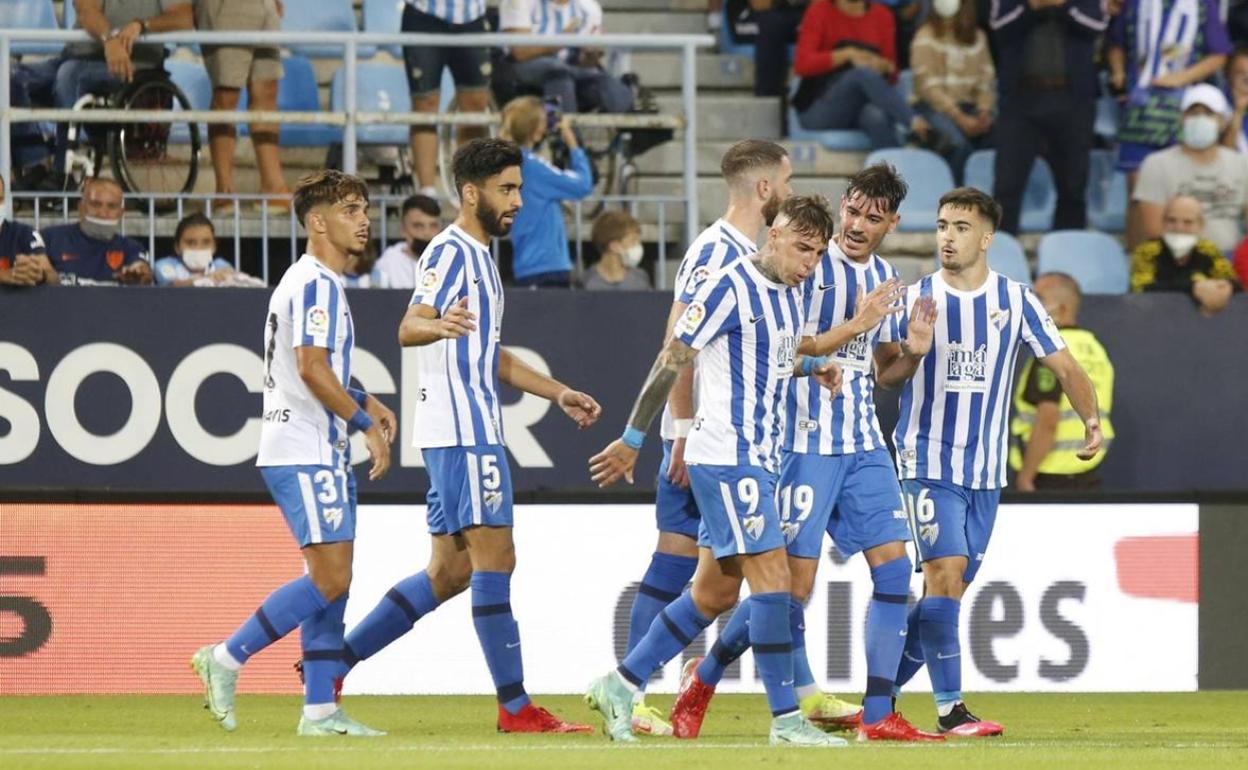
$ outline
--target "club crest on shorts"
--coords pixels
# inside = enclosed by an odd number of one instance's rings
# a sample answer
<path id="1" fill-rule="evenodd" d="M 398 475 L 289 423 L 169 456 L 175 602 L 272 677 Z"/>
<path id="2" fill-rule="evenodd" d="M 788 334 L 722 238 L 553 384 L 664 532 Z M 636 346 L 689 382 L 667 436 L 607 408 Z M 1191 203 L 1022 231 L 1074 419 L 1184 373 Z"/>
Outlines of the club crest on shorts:
<path id="1" fill-rule="evenodd" d="M 326 523 L 333 531 L 337 531 L 340 527 L 342 523 L 344 515 L 344 509 L 340 507 L 324 508 L 322 511 L 322 517 Z"/>
<path id="2" fill-rule="evenodd" d="M 939 536 L 939 524 L 935 522 L 920 525 L 919 530 L 919 537 L 931 547 L 934 545 Z"/>
<path id="3" fill-rule="evenodd" d="M 503 501 L 503 494 L 499 491 L 487 491 L 483 496 L 483 502 L 486 509 L 492 514 L 497 513 Z"/>
<path id="4" fill-rule="evenodd" d="M 742 524 L 746 533 L 754 540 L 759 540 L 765 528 L 765 518 L 761 515 L 747 516 L 742 518 Z"/>
<path id="5" fill-rule="evenodd" d="M 795 541 L 800 531 L 801 526 L 801 522 L 782 522 L 781 525 L 783 535 L 785 539 L 786 545 L 791 544 Z"/>

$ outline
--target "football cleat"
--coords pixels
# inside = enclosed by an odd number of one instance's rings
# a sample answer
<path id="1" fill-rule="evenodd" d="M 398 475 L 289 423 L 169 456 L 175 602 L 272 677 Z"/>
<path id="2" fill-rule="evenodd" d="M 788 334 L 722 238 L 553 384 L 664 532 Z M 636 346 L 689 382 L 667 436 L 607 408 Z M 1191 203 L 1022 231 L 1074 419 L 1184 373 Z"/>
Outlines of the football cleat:
<path id="1" fill-rule="evenodd" d="M 800 699 L 799 704 L 802 715 L 815 725 L 825 730 L 855 730 L 862 724 L 862 707 L 824 693 L 817 693 Z"/>
<path id="2" fill-rule="evenodd" d="M 221 665 L 214 656 L 215 645 L 207 645 L 197 650 L 190 662 L 191 667 L 199 677 L 204 687 L 204 707 L 217 722 L 227 731 L 236 730 L 236 719 L 234 709 L 238 673 Z"/>
<path id="3" fill-rule="evenodd" d="M 631 720 L 633 734 L 660 736 L 672 736 L 673 732 L 672 726 L 663 716 L 660 710 L 648 705 L 643 700 L 634 702 Z"/>
<path id="4" fill-rule="evenodd" d="M 345 677 L 334 677 L 333 688 L 334 703 L 341 703 L 342 690 Z M 305 679 L 303 660 L 301 658 L 294 663 L 293 667 L 297 674 L 301 685 L 306 684 Z"/>
<path id="5" fill-rule="evenodd" d="M 300 736 L 312 736 L 317 737 L 338 735 L 367 737 L 386 736 L 386 732 L 373 729 L 349 717 L 341 708 L 322 720 L 312 720 L 302 715 L 296 732 Z"/>
<path id="6" fill-rule="evenodd" d="M 894 711 L 890 715 L 875 723 L 860 725 L 857 732 L 857 740 L 861 742 L 870 741 L 926 741 L 939 742 L 945 740 L 944 736 L 935 733 L 925 732 L 916 728 L 899 713 Z"/>
<path id="7" fill-rule="evenodd" d="M 504 733 L 593 733 L 593 726 L 562 721 L 547 710 L 530 703 L 513 715 L 500 705 L 498 710 L 497 731 Z"/>
<path id="8" fill-rule="evenodd" d="M 673 704 L 669 717 L 675 737 L 683 739 L 693 739 L 697 738 L 709 704 L 715 692 L 715 688 L 702 682 L 697 674 L 697 669 L 704 657 L 696 657 L 686 662 L 683 668 L 677 697 Z"/>
<path id="9" fill-rule="evenodd" d="M 970 713 L 964 703 L 958 702 L 948 716 L 939 717 L 939 730 L 942 734 L 963 737 L 985 737 L 1003 735 L 1004 727 L 998 723 L 982 720 Z"/>
<path id="10" fill-rule="evenodd" d="M 849 745 L 844 739 L 829 735 L 809 721 L 798 712 L 786 716 L 773 718 L 769 736 L 769 743 L 773 746 L 785 745 L 819 747 L 843 747 Z"/>
<path id="11" fill-rule="evenodd" d="M 604 719 L 603 731 L 611 740 L 623 742 L 637 741 L 631 730 L 631 718 L 633 707 L 633 694 L 614 671 L 593 681 L 583 699 L 590 708 L 600 712 Z"/>

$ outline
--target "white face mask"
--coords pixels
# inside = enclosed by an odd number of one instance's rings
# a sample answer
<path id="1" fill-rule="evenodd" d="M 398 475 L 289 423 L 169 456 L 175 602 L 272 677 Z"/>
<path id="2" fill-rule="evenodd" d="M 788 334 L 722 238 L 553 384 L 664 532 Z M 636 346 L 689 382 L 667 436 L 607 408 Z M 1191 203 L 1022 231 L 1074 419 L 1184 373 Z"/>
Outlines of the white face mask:
<path id="1" fill-rule="evenodd" d="M 933 0 L 932 4 L 932 8 L 937 15 L 942 18 L 947 19 L 951 18 L 957 14 L 961 4 L 961 0 Z"/>
<path id="2" fill-rule="evenodd" d="M 1219 128 L 1217 119 L 1213 116 L 1201 115 L 1195 115 L 1184 118 L 1183 123 L 1183 143 L 1192 149 L 1199 150 L 1207 149 L 1215 144 L 1218 140 Z"/>
<path id="3" fill-rule="evenodd" d="M 182 254 L 182 260 L 188 269 L 194 272 L 203 272 L 211 265 L 214 254 L 211 249 L 185 249 Z"/>
<path id="4" fill-rule="evenodd" d="M 1164 242 L 1174 258 L 1177 260 L 1182 260 L 1188 256 L 1196 244 L 1199 238 L 1197 235 L 1185 233 L 1174 233 L 1166 232 L 1162 237 Z"/>
<path id="5" fill-rule="evenodd" d="M 640 264 L 643 256 L 643 246 L 639 242 L 621 253 L 621 259 L 624 265 L 629 268 L 633 268 Z"/>

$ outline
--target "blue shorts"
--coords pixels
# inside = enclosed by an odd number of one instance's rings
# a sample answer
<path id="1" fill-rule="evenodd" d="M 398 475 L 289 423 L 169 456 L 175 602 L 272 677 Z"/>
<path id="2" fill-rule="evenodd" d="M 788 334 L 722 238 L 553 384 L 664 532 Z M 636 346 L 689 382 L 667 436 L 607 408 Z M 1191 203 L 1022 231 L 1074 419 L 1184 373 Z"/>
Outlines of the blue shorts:
<path id="1" fill-rule="evenodd" d="M 921 562 L 944 557 L 962 556 L 968 559 L 964 580 L 969 583 L 973 580 L 982 563 L 994 525 L 1000 497 L 1000 489 L 976 490 L 942 481 L 909 479 L 901 482 L 902 489 L 919 557 L 916 570 L 921 571 Z"/>
<path id="2" fill-rule="evenodd" d="M 883 448 L 865 452 L 832 456 L 791 452 L 784 453 L 779 483 L 779 507 L 789 555 L 800 558 L 816 559 L 820 556 L 824 531 L 831 536 L 838 551 L 845 558 L 885 543 L 910 540 L 911 534 L 891 455 Z"/>
<path id="3" fill-rule="evenodd" d="M 696 500 L 691 488 L 684 488 L 671 483 L 667 478 L 670 461 L 672 442 L 664 440 L 663 445 L 663 458 L 659 468 L 656 483 L 656 519 L 657 527 L 660 532 L 671 532 L 697 539 L 701 520 Z"/>
<path id="4" fill-rule="evenodd" d="M 781 548 L 785 545 L 776 504 L 776 477 L 765 469 L 754 466 L 689 465 L 689 474 L 693 493 L 702 514 L 698 542 L 699 546 L 710 548 L 717 559 L 738 555 L 757 554 Z"/>
<path id="5" fill-rule="evenodd" d="M 513 488 L 505 449 L 501 444 L 500 445 L 458 446 L 423 449 L 422 454 L 430 479 L 430 489 L 427 499 L 427 520 L 430 534 L 456 534 L 466 528 L 477 526 L 500 527 L 513 527 Z"/>
<path id="6" fill-rule="evenodd" d="M 313 544 L 354 541 L 357 500 L 356 482 L 353 470 L 314 465 L 292 465 L 288 466 L 267 466 L 260 469 L 262 475 L 274 501 L 281 511 L 300 548 Z"/>

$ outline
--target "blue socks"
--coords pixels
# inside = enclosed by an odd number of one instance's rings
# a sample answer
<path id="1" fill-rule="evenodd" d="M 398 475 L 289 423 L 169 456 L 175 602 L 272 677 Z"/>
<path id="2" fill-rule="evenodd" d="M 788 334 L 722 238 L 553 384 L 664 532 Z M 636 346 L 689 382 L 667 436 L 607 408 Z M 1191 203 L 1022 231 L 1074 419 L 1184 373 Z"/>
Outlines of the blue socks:
<path id="1" fill-rule="evenodd" d="M 894 680 L 893 697 L 899 696 L 902 688 L 923 666 L 925 662 L 922 644 L 922 635 L 919 623 L 920 606 L 917 602 L 910 610 L 907 617 L 907 636 L 901 659 L 899 663 L 897 674 Z"/>
<path id="2" fill-rule="evenodd" d="M 698 677 L 704 683 L 713 687 L 719 683 L 727 667 L 741 657 L 749 647 L 749 636 L 751 605 L 751 597 L 739 604 L 711 647 L 709 654 L 705 656 L 697 670 Z"/>
<path id="3" fill-rule="evenodd" d="M 647 632 L 660 611 L 678 598 L 693 575 L 697 565 L 697 558 L 655 552 L 636 595 L 631 610 L 628 642 L 626 654 L 632 651 Z"/>
<path id="4" fill-rule="evenodd" d="M 757 593 L 750 597 L 749 641 L 754 653 L 756 665 L 766 689 L 769 706 L 774 717 L 798 712 L 798 703 L 794 687 L 792 635 L 789 620 L 790 613 L 789 606 L 790 595 L 786 592 Z"/>
<path id="5" fill-rule="evenodd" d="M 908 644 L 907 621 L 908 591 L 912 566 L 908 556 L 903 556 L 871 569 L 874 591 L 869 607 L 865 636 L 867 660 L 867 684 L 864 702 L 863 723 L 872 725 L 892 713 L 891 697 L 904 647 Z"/>
<path id="6" fill-rule="evenodd" d="M 473 622 L 492 677 L 496 688 L 497 698 L 502 707 L 514 715 L 531 702 L 523 685 L 523 669 L 518 626 L 513 616 L 510 601 L 510 574 L 499 572 L 478 572 L 473 573 L 470 581 Z"/>
<path id="7" fill-rule="evenodd" d="M 352 631 L 345 640 L 344 661 L 348 670 L 360 661 L 369 658 L 410 630 L 419 619 L 439 606 L 439 601 L 435 596 L 427 573 L 422 571 L 401 581 L 388 591 L 378 604 Z"/>
<path id="8" fill-rule="evenodd" d="M 226 649 L 234 659 L 241 663 L 271 644 L 287 635 L 304 620 L 326 608 L 329 603 L 316 587 L 309 576 L 305 575 L 282 586 L 269 595 L 255 612 L 225 643 Z"/>
<path id="9" fill-rule="evenodd" d="M 804 611 L 804 604 L 789 595 L 789 619 L 792 642 L 792 654 L 794 687 L 797 692 L 815 685 L 815 679 L 806 654 Z"/>
<path id="10" fill-rule="evenodd" d="M 617 668 L 619 675 L 635 686 L 640 687 L 658 670 L 692 642 L 692 640 L 712 622 L 698 611 L 689 592 L 684 592 L 680 597 L 658 613 L 646 634 L 626 657 Z"/>
<path id="11" fill-rule="evenodd" d="M 334 700 L 334 680 L 346 674 L 343 658 L 344 624 L 343 620 L 347 599 L 344 595 L 300 624 L 303 667 L 305 686 L 305 705 L 332 704 Z"/>
<path id="12" fill-rule="evenodd" d="M 960 600 L 944 597 L 927 597 L 919 602 L 919 619 L 924 655 L 932 682 L 934 696 L 938 710 L 943 717 L 961 699 L 961 655 L 958 628 Z"/>

